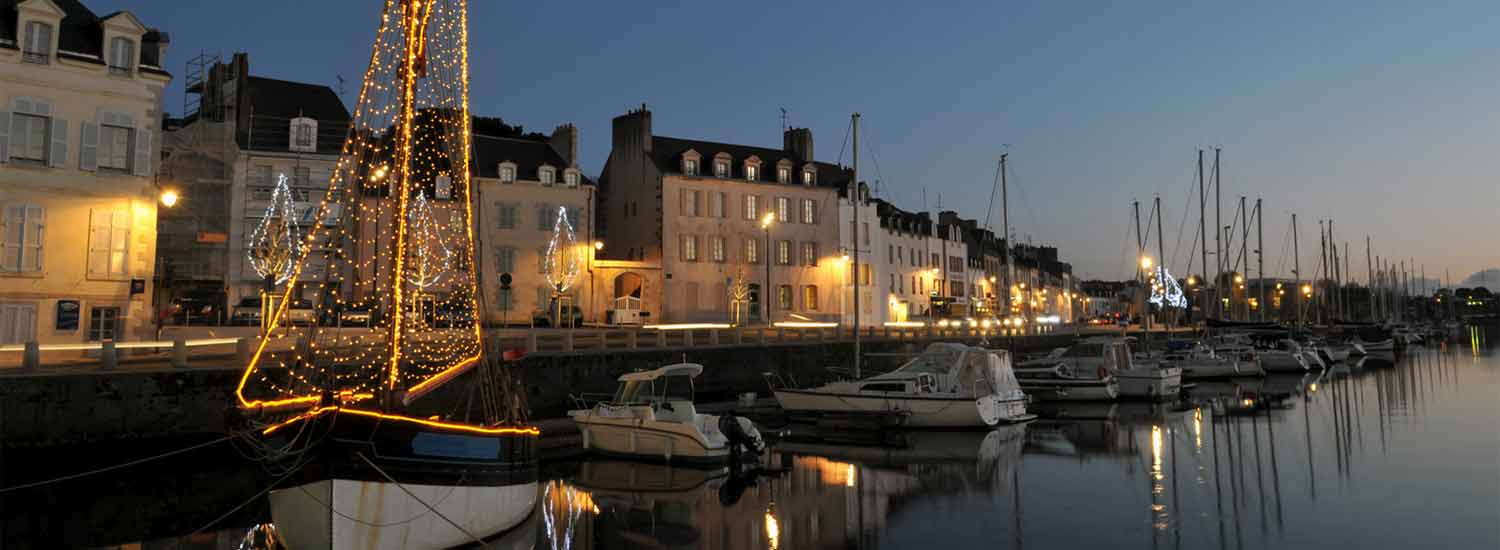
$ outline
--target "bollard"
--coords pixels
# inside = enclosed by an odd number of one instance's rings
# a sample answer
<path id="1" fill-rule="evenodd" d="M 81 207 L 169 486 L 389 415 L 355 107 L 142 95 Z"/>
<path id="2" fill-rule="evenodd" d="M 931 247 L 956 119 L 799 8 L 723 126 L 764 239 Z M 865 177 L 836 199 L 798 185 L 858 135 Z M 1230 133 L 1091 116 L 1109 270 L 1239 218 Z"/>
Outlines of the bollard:
<path id="1" fill-rule="evenodd" d="M 638 330 L 631 329 L 626 333 L 627 337 L 627 347 L 630 349 L 638 349 Z"/>
<path id="2" fill-rule="evenodd" d="M 174 338 L 170 361 L 173 368 L 188 368 L 187 348 L 185 339 L 181 337 Z"/>
<path id="3" fill-rule="evenodd" d="M 534 353 L 538 351 L 538 339 L 537 334 L 534 329 L 527 332 L 526 349 L 527 353 Z"/>
<path id="4" fill-rule="evenodd" d="M 690 330 L 682 331 L 684 336 L 683 346 L 690 348 L 694 346 L 694 331 Z"/>
<path id="5" fill-rule="evenodd" d="M 569 330 L 564 335 L 562 347 L 564 352 L 570 352 L 574 351 L 575 345 L 575 340 L 573 331 Z"/>
<path id="6" fill-rule="evenodd" d="M 710 344 L 716 346 L 721 345 L 720 336 L 720 331 L 717 329 L 710 329 Z"/>
<path id="7" fill-rule="evenodd" d="M 101 370 L 114 370 L 117 366 L 117 355 L 114 341 L 107 340 L 101 343 L 100 359 L 101 365 Z"/>
<path id="8" fill-rule="evenodd" d="M 241 337 L 236 340 L 236 358 L 238 363 L 247 363 L 250 359 L 252 353 L 251 348 L 251 340 L 247 337 Z"/>
<path id="9" fill-rule="evenodd" d="M 666 331 L 658 330 L 656 333 L 655 346 L 659 348 L 666 347 Z"/>
<path id="10" fill-rule="evenodd" d="M 40 367 L 40 356 L 39 343 L 35 341 L 26 341 L 23 355 L 23 369 L 26 371 L 37 371 Z"/>

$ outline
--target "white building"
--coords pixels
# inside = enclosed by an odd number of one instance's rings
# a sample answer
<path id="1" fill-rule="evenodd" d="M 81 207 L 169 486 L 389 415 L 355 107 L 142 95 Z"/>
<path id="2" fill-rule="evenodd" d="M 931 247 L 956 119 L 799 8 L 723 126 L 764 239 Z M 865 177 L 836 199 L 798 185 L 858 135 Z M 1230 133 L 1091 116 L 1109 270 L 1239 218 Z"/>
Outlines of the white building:
<path id="1" fill-rule="evenodd" d="M 147 27 L 129 12 L 117 12 L 101 18 L 77 1 L 27 0 L 0 4 L 0 199 L 4 228 L 0 251 L 0 344 L 34 341 L 49 344 L 151 337 L 153 325 L 149 307 L 155 242 L 157 191 L 153 180 L 158 159 L 162 93 L 172 77 L 161 68 L 168 39 L 165 34 Z"/>

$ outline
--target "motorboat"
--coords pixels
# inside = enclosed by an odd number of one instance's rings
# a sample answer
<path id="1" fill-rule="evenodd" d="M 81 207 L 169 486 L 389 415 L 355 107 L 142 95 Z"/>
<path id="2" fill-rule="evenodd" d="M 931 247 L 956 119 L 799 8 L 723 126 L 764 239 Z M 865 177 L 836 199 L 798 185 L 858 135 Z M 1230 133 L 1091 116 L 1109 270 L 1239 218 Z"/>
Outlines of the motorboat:
<path id="1" fill-rule="evenodd" d="M 1398 345 L 1405 345 L 1422 344 L 1425 340 L 1421 332 L 1405 324 L 1397 324 L 1391 326 L 1391 336 Z"/>
<path id="2" fill-rule="evenodd" d="M 1052 359 L 1048 359 L 1043 362 L 1032 362 L 1016 369 L 1015 373 L 1021 388 L 1028 396 L 1041 401 L 1111 401 L 1119 397 L 1120 393 L 1119 383 L 1108 369 L 1101 368 L 1092 373 L 1075 371 L 1074 366 Z"/>
<path id="3" fill-rule="evenodd" d="M 1013 371 L 1009 352 L 956 343 L 932 343 L 920 354 L 890 372 L 857 380 L 842 380 L 804 389 L 790 387 L 776 375 L 767 373 L 765 378 L 782 409 L 792 416 L 874 416 L 887 419 L 896 427 L 937 427 L 952 428 L 983 427 L 1028 421 L 1036 417 L 1026 412 L 1027 396 Z"/>
<path id="4" fill-rule="evenodd" d="M 1252 335 L 1240 334 L 1228 335 L 1222 338 L 1221 343 L 1215 346 L 1216 353 L 1243 353 L 1249 351 L 1255 354 L 1263 370 L 1268 373 L 1306 373 L 1309 369 L 1305 353 L 1300 345 L 1295 340 L 1276 334 L 1257 334 Z"/>
<path id="5" fill-rule="evenodd" d="M 1130 352 L 1128 339 L 1105 336 L 1096 336 L 1083 339 L 1071 346 L 1059 356 L 1028 363 L 1028 368 L 1018 371 L 1024 379 L 1023 386 L 1034 379 L 1033 374 L 1047 375 L 1050 367 L 1062 367 L 1073 373 L 1098 373 L 1100 379 L 1111 378 L 1116 381 L 1119 397 L 1150 399 L 1154 400 L 1175 398 L 1181 389 L 1182 370 L 1176 366 L 1149 360 L 1137 361 Z M 1035 370 L 1031 366 L 1042 367 Z"/>
<path id="6" fill-rule="evenodd" d="M 570 411 L 569 415 L 577 425 L 586 451 L 615 456 L 685 463 L 721 464 L 761 452 L 765 444 L 749 419 L 732 415 L 717 416 L 698 413 L 693 402 L 693 379 L 702 373 L 703 365 L 694 363 L 677 363 L 652 370 L 627 373 L 618 377 L 619 387 L 611 400 Z"/>
<path id="7" fill-rule="evenodd" d="M 1169 348 L 1159 359 L 1163 365 L 1173 366 L 1181 369 L 1184 378 L 1189 379 L 1222 378 L 1264 376 L 1265 372 L 1261 367 L 1253 350 L 1248 350 L 1238 353 L 1216 353 L 1214 349 L 1200 342 L 1169 342 Z"/>

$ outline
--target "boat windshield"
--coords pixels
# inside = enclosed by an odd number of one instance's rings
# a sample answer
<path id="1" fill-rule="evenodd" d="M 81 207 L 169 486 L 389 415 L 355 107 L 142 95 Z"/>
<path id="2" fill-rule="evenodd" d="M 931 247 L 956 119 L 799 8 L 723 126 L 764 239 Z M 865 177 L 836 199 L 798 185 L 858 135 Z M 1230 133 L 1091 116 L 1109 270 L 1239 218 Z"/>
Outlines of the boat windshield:
<path id="1" fill-rule="evenodd" d="M 641 381 L 627 381 L 622 383 L 618 389 L 613 400 L 615 404 L 623 405 L 628 404 L 640 404 L 652 402 L 655 391 L 654 388 L 654 380 L 643 380 Z"/>
<path id="2" fill-rule="evenodd" d="M 1102 344 L 1080 343 L 1069 348 L 1062 357 L 1085 358 L 1096 358 L 1102 356 L 1104 348 Z"/>
<path id="3" fill-rule="evenodd" d="M 954 367 L 963 348 L 946 346 L 936 347 L 930 348 L 895 371 L 904 374 L 944 374 Z"/>

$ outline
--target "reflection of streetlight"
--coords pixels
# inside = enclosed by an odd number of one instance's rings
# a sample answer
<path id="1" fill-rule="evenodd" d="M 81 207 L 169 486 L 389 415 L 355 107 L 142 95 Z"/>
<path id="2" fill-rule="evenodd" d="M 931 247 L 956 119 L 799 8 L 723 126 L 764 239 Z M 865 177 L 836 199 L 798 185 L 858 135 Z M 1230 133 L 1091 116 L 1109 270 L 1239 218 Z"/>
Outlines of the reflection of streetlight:
<path id="1" fill-rule="evenodd" d="M 160 194 L 160 201 L 163 206 L 170 208 L 174 206 L 178 201 L 179 195 L 175 190 L 167 189 Z"/>

